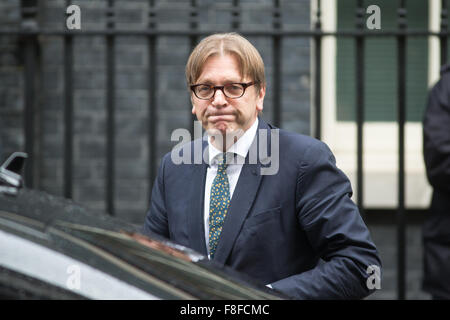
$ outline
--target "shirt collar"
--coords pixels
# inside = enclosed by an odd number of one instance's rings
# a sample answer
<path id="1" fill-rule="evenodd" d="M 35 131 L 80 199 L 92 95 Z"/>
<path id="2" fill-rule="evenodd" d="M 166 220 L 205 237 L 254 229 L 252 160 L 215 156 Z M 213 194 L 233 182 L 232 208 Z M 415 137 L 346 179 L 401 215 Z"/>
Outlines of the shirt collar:
<path id="1" fill-rule="evenodd" d="M 231 146 L 226 152 L 229 153 L 234 153 L 241 157 L 245 159 L 252 143 L 256 135 L 259 120 L 257 116 L 256 119 L 250 128 L 238 139 L 236 143 Z M 219 155 L 223 153 L 221 150 L 219 150 L 212 145 L 208 136 L 209 158 L 209 163 L 212 164 L 215 159 Z"/>

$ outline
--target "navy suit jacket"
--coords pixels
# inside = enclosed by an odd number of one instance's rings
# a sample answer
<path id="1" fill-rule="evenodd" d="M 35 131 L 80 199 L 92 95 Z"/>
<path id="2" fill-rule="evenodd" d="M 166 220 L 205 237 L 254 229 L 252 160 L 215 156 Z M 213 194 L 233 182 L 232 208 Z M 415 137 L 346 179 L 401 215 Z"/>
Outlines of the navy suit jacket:
<path id="1" fill-rule="evenodd" d="M 334 156 L 324 143 L 311 137 L 279 130 L 279 169 L 276 175 L 263 175 L 261 169 L 273 165 L 267 162 L 268 158 L 258 157 L 257 161 L 248 161 L 243 166 L 225 220 L 214 259 L 218 263 L 228 265 L 294 298 L 301 299 L 360 299 L 371 293 L 367 285 L 367 278 L 374 275 L 367 270 L 370 265 L 382 266 L 375 246 L 354 202 L 350 198 L 352 191 L 348 178 L 336 167 Z M 208 164 L 175 164 L 168 153 L 162 160 L 152 193 L 151 203 L 144 226 L 145 233 L 155 233 L 207 255 L 203 218 L 204 212 L 204 188 Z M 268 131 L 266 142 L 271 151 L 271 130 L 276 128 L 259 119 L 259 128 Z M 180 149 L 181 154 L 189 149 L 193 157 L 195 140 Z M 259 146 L 258 134 L 253 143 Z M 203 148 L 207 147 L 207 142 L 202 140 Z"/>
<path id="2" fill-rule="evenodd" d="M 441 70 L 441 78 L 433 87 L 429 94 L 427 106 L 423 121 L 423 150 L 428 180 L 433 188 L 433 195 L 429 213 L 423 226 L 424 262 L 423 283 L 423 290 L 440 299 L 450 299 L 450 65 L 444 65 Z"/>

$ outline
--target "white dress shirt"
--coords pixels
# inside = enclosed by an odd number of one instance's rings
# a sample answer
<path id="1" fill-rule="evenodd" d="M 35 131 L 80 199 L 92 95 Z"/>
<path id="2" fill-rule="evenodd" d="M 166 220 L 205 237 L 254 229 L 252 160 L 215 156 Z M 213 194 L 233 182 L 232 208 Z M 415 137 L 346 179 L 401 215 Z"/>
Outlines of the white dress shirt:
<path id="1" fill-rule="evenodd" d="M 228 165 L 226 171 L 228 176 L 230 191 L 230 199 L 231 201 L 244 162 L 250 147 L 256 135 L 258 124 L 258 119 L 257 117 L 253 124 L 226 152 L 229 153 L 234 153 L 236 157 L 232 163 Z M 205 185 L 204 204 L 204 213 L 205 239 L 209 258 L 209 215 L 210 197 L 211 187 L 214 179 L 217 174 L 218 166 L 218 161 L 217 157 L 223 153 L 222 151 L 217 149 L 211 144 L 210 137 L 208 137 L 209 159 L 209 168 L 208 166 Z"/>

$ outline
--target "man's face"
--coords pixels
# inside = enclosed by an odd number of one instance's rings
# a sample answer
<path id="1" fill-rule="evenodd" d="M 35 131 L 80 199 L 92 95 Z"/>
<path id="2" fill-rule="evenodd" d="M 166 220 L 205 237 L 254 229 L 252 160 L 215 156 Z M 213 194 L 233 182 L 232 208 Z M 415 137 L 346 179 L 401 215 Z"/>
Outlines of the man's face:
<path id="1" fill-rule="evenodd" d="M 192 113 L 196 115 L 198 120 L 202 122 L 202 125 L 209 133 L 214 135 L 220 133 L 223 135 L 232 133 L 236 134 L 241 128 L 244 132 L 252 125 L 256 118 L 259 111 L 263 110 L 263 102 L 265 94 L 265 88 L 262 88 L 258 91 L 254 85 L 247 88 L 243 96 L 236 99 L 227 98 L 221 90 L 216 90 L 214 97 L 208 100 L 199 99 L 192 93 L 191 98 L 193 106 Z M 197 84 L 207 84 L 217 86 L 224 85 L 230 83 L 247 83 L 252 81 L 253 79 L 242 78 L 239 69 L 237 59 L 232 55 L 227 55 L 223 56 L 213 56 L 207 59 L 205 63 L 201 74 L 196 83 Z"/>

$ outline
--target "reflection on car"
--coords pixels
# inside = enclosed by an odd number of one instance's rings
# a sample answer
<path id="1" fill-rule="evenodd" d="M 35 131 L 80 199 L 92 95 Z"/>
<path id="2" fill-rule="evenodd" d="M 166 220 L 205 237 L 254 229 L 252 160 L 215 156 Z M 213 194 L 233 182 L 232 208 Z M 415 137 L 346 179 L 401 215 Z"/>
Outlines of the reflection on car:
<path id="1" fill-rule="evenodd" d="M 156 236 L 151 238 L 140 233 L 139 227 L 106 214 L 94 213 L 73 201 L 50 195 L 44 192 L 23 188 L 20 171 L 26 157 L 25 153 L 14 153 L 0 168 L 0 298 L 13 299 L 259 299 L 283 299 L 283 296 L 259 283 L 224 266 L 218 265 L 196 252 Z"/>

